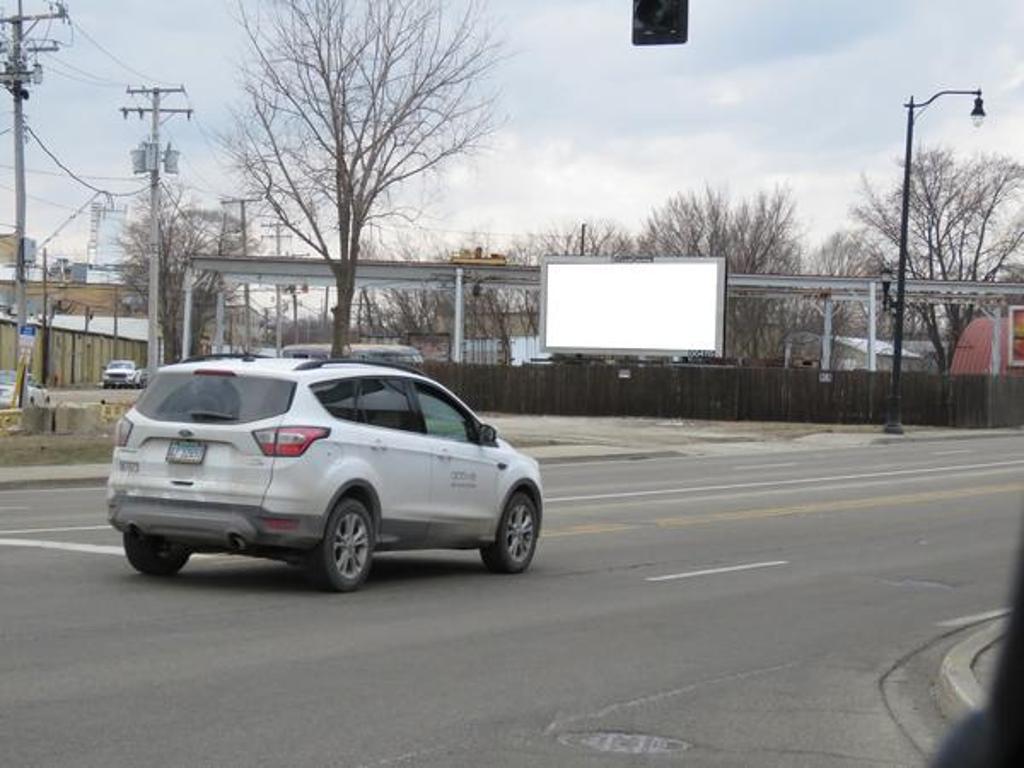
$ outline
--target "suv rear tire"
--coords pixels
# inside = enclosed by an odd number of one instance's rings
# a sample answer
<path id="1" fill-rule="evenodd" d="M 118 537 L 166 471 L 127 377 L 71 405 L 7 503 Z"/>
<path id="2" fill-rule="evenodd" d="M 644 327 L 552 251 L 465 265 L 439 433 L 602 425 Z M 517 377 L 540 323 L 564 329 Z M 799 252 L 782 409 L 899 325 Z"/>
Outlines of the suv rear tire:
<path id="1" fill-rule="evenodd" d="M 516 492 L 508 501 L 498 526 L 496 539 L 493 543 L 481 548 L 480 553 L 485 566 L 494 573 L 509 574 L 521 573 L 529 567 L 535 553 L 540 526 L 539 517 L 535 503 L 526 493 Z"/>
<path id="2" fill-rule="evenodd" d="M 313 584 L 321 590 L 335 592 L 350 592 L 359 588 L 365 581 L 371 569 L 375 538 L 372 516 L 364 504 L 356 498 L 345 498 L 337 506 L 329 517 L 322 540 L 310 553 L 306 570 Z"/>
<path id="3" fill-rule="evenodd" d="M 191 554 L 189 550 L 179 545 L 170 543 L 158 538 L 147 537 L 133 531 L 125 531 L 123 535 L 123 544 L 126 556 L 130 564 L 141 573 L 154 576 L 170 576 L 178 573 L 187 562 Z"/>

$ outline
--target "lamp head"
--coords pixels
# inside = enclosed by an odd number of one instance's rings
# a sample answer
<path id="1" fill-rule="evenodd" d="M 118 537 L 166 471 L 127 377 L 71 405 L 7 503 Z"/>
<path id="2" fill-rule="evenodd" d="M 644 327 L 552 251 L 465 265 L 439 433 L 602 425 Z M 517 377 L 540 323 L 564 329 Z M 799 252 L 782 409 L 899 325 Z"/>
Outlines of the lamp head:
<path id="1" fill-rule="evenodd" d="M 974 106 L 970 116 L 975 127 L 980 127 L 984 121 L 986 114 L 984 108 L 983 99 L 979 90 L 979 92 L 974 101 Z"/>

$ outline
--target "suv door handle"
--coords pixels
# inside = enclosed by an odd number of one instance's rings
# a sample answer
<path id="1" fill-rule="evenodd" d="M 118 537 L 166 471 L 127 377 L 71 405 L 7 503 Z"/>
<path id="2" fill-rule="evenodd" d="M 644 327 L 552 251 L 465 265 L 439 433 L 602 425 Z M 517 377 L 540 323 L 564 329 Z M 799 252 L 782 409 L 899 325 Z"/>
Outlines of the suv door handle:
<path id="1" fill-rule="evenodd" d="M 373 441 L 372 450 L 386 451 L 387 447 L 382 439 L 378 438 Z"/>
<path id="2" fill-rule="evenodd" d="M 441 449 L 437 456 L 439 460 L 444 461 L 449 461 L 453 458 L 450 453 L 447 449 Z"/>

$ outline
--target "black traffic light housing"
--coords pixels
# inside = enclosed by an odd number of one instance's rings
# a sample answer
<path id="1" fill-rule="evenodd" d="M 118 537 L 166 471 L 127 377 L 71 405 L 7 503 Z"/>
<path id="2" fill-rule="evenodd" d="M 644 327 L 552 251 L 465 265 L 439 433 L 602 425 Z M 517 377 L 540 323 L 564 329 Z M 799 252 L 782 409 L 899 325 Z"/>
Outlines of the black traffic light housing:
<path id="1" fill-rule="evenodd" d="M 688 0 L 633 0 L 633 32 L 632 41 L 634 45 L 654 45 L 681 44 L 687 42 L 688 28 Z"/>

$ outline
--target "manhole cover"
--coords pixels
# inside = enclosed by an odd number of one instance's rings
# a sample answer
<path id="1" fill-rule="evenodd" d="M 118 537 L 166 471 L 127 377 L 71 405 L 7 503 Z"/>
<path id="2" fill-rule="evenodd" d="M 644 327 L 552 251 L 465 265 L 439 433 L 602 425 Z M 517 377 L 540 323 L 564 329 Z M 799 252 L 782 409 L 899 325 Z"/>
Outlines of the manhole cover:
<path id="1" fill-rule="evenodd" d="M 566 733 L 559 736 L 558 740 L 562 745 L 607 753 L 661 755 L 683 751 L 689 749 L 690 744 L 682 740 L 652 735 L 620 732 L 584 732 L 582 733 Z"/>

